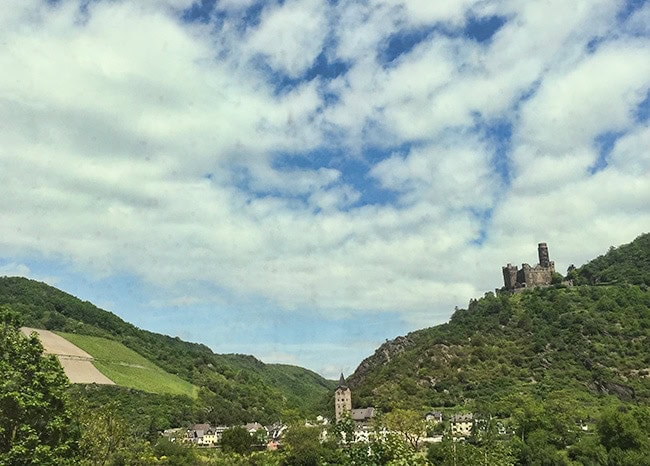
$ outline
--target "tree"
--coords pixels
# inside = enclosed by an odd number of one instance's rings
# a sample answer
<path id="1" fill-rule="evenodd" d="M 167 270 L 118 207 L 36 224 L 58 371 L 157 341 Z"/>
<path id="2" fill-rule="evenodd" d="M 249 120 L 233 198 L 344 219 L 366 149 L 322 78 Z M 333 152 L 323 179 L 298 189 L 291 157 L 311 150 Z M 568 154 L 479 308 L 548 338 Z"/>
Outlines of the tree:
<path id="1" fill-rule="evenodd" d="M 417 450 L 421 439 L 426 435 L 427 427 L 427 421 L 419 414 L 413 410 L 397 409 L 385 415 L 384 419 L 384 423 L 387 429 L 400 435 L 410 444 L 413 449 Z"/>
<path id="2" fill-rule="evenodd" d="M 320 428 L 312 427 L 296 424 L 288 429 L 284 435 L 284 439 L 289 451 L 287 456 L 283 462 L 283 466 L 318 466 L 320 463 L 320 458 L 323 451 L 320 441 Z"/>
<path id="3" fill-rule="evenodd" d="M 354 422 L 348 413 L 346 413 L 338 420 L 334 426 L 333 431 L 334 436 L 336 440 L 339 444 L 351 444 L 354 440 L 354 431 L 355 427 Z"/>
<path id="4" fill-rule="evenodd" d="M 127 464 L 132 465 L 150 464 L 154 457 L 154 453 L 151 444 L 145 439 L 135 435 L 128 423 L 117 414 L 115 403 L 110 403 L 98 408 L 91 408 L 83 403 L 76 408 L 77 420 L 81 433 L 79 441 L 80 459 L 80 464 L 84 466 L 97 466 Z"/>
<path id="5" fill-rule="evenodd" d="M 589 466 L 606 466 L 608 462 L 607 452 L 604 446 L 599 443 L 598 438 L 591 436 L 583 436 L 578 442 L 569 449 L 568 454 L 569 458 L 581 464 Z"/>
<path id="6" fill-rule="evenodd" d="M 598 424 L 598 431 L 601 444 L 607 449 L 609 464 L 615 466 L 628 466 L 643 464 L 650 456 L 650 440 L 645 429 L 647 421 L 645 411 L 632 411 L 622 408 L 610 410 L 603 414 Z"/>
<path id="7" fill-rule="evenodd" d="M 197 455 L 192 447 L 180 441 L 171 441 L 163 437 L 158 440 L 154 447 L 154 450 L 157 457 L 165 457 L 167 462 L 163 463 L 170 466 L 182 466 L 194 464 L 197 462 Z"/>
<path id="8" fill-rule="evenodd" d="M 223 432 L 221 439 L 221 445 L 224 452 L 229 453 L 237 453 L 243 455 L 250 453 L 253 442 L 253 438 L 245 428 L 240 426 L 227 429 Z"/>
<path id="9" fill-rule="evenodd" d="M 508 466 L 513 466 L 516 462 L 510 443 L 500 441 L 491 442 L 481 445 L 476 445 L 466 442 L 456 442 L 450 436 L 445 436 L 443 442 L 431 444 L 428 450 L 427 457 L 431 463 L 437 466 Z"/>
<path id="10" fill-rule="evenodd" d="M 58 464 L 74 464 L 77 435 L 73 425 L 66 393 L 68 381 L 57 359 L 53 356 L 43 356 L 43 348 L 35 333 L 28 337 L 23 336 L 19 329 L 18 317 L 6 307 L 0 307 L 0 465 Z"/>

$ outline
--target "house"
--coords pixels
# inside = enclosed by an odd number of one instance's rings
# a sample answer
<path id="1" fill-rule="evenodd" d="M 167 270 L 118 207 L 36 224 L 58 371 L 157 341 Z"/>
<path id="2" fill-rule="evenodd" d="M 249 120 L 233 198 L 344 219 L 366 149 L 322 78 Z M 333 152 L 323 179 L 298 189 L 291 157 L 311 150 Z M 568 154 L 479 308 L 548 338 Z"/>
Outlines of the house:
<path id="1" fill-rule="evenodd" d="M 217 444 L 221 442 L 222 436 L 224 431 L 228 429 L 228 427 L 224 426 L 218 426 L 214 428 L 214 433 L 216 440 L 216 442 Z"/>
<path id="2" fill-rule="evenodd" d="M 183 428 L 172 428 L 170 429 L 165 429 L 161 434 L 161 436 L 172 442 L 177 441 L 175 440 L 180 439 L 184 438 L 185 434 L 185 433 Z"/>
<path id="3" fill-rule="evenodd" d="M 287 426 L 283 424 L 277 423 L 267 427 L 266 428 L 269 434 L 269 439 L 273 440 L 274 441 L 279 442 L 284 432 L 287 428 Z"/>
<path id="4" fill-rule="evenodd" d="M 203 446 L 215 446 L 221 440 L 217 438 L 216 430 L 212 429 L 207 429 L 209 430 L 205 431 L 203 436 L 197 443 L 198 445 Z"/>
<path id="5" fill-rule="evenodd" d="M 265 431 L 268 436 L 268 429 L 264 426 L 259 423 L 255 422 L 252 423 L 248 423 L 243 427 L 250 433 L 248 434 L 254 435 L 260 430 L 261 430 Z"/>
<path id="6" fill-rule="evenodd" d="M 204 445 L 204 436 L 208 435 L 206 441 L 211 441 L 215 432 L 209 424 L 194 424 L 189 427 L 186 432 L 186 436 L 185 440 L 192 443 L 199 445 Z"/>
<path id="7" fill-rule="evenodd" d="M 425 419 L 427 422 L 431 422 L 437 424 L 441 423 L 443 420 L 443 416 L 442 412 L 436 411 L 432 411 L 425 414 Z"/>
<path id="8" fill-rule="evenodd" d="M 353 421 L 363 423 L 368 421 L 374 417 L 375 411 L 374 407 L 367 407 L 369 408 L 353 409 L 351 410 L 350 414 Z"/>
<path id="9" fill-rule="evenodd" d="M 456 414 L 450 417 L 450 427 L 451 435 L 455 437 L 466 437 L 472 435 L 472 430 L 474 423 L 474 417 L 472 413 L 468 413 L 464 414 Z"/>

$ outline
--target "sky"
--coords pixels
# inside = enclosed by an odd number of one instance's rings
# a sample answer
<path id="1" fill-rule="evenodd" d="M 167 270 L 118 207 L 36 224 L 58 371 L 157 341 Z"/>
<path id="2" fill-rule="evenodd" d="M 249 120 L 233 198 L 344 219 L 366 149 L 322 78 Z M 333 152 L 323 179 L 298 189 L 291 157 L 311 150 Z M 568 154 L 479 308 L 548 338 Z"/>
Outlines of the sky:
<path id="1" fill-rule="evenodd" d="M 330 378 L 350 373 L 386 339 L 447 321 L 454 310 L 502 285 L 501 265 L 537 262 L 537 243 L 545 241 L 560 273 L 650 231 L 650 3 L 643 0 L 273 0 L 3 0 L 0 23 L 0 275 L 19 275 L 46 282 L 112 312 L 142 328 L 206 344 L 216 352 L 252 354 L 264 361 L 301 365 Z"/>

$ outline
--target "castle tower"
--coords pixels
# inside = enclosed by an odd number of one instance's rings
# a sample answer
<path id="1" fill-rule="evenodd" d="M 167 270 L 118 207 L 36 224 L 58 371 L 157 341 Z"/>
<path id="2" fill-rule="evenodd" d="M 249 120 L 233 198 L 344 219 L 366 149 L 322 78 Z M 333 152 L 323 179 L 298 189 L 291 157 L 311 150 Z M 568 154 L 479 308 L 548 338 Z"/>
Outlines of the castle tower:
<path id="1" fill-rule="evenodd" d="M 346 413 L 350 413 L 352 409 L 351 394 L 351 390 L 346 384 L 343 374 L 341 372 L 339 383 L 335 392 L 335 416 L 337 423 Z"/>
<path id="2" fill-rule="evenodd" d="M 508 263 L 507 266 L 502 267 L 505 288 L 508 290 L 514 290 L 516 287 L 518 270 L 518 266 L 512 266 L 512 264 Z"/>
<path id="3" fill-rule="evenodd" d="M 539 265 L 546 268 L 550 267 L 550 262 L 548 248 L 546 243 L 539 243 L 538 245 L 538 249 Z"/>

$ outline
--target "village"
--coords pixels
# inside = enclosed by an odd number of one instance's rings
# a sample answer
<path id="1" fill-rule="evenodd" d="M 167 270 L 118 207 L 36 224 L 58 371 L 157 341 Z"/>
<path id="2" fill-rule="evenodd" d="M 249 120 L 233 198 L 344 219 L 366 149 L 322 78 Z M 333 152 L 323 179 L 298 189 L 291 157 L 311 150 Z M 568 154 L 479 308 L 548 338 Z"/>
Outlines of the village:
<path id="1" fill-rule="evenodd" d="M 440 443 L 446 435 L 456 442 L 468 440 L 474 436 L 481 436 L 490 431 L 500 437 L 509 438 L 516 434 L 510 418 L 499 419 L 482 417 L 470 412 L 445 413 L 441 411 L 430 411 L 423 413 L 409 425 L 398 429 L 381 422 L 381 416 L 374 407 L 352 409 L 352 393 L 342 373 L 334 395 L 335 421 L 319 415 L 315 420 L 305 421 L 304 426 L 320 429 L 320 440 L 324 442 L 336 435 L 340 435 L 343 443 L 368 443 L 375 439 L 384 440 L 390 434 L 400 436 L 413 445 L 416 449 L 425 444 Z M 274 451 L 283 448 L 283 435 L 290 426 L 281 423 L 265 426 L 254 421 L 241 426 L 213 426 L 204 423 L 191 425 L 186 428 L 167 429 L 162 435 L 173 441 L 178 441 L 205 448 L 221 448 L 223 433 L 232 428 L 243 428 L 251 437 L 253 447 L 262 450 Z M 588 424 L 579 419 L 575 424 L 574 430 L 585 432 L 589 430 Z M 341 425 L 350 427 L 347 434 L 345 428 L 341 429 Z M 351 432 L 352 438 L 346 438 Z"/>

